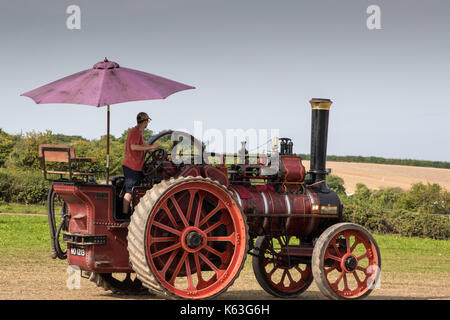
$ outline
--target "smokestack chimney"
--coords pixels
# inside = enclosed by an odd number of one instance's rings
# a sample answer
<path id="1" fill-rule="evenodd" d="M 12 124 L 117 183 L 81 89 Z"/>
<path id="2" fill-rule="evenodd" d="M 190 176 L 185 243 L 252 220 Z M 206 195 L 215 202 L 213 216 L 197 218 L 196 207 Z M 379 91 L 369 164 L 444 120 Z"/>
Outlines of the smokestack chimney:
<path id="1" fill-rule="evenodd" d="M 312 98 L 310 102 L 312 109 L 311 139 L 310 169 L 309 173 L 313 182 L 317 182 L 322 180 L 326 180 L 326 163 L 327 145 L 328 127 L 329 111 L 332 101 L 328 99 L 324 99 Z M 322 190 L 329 190 L 325 182 L 319 185 Z"/>

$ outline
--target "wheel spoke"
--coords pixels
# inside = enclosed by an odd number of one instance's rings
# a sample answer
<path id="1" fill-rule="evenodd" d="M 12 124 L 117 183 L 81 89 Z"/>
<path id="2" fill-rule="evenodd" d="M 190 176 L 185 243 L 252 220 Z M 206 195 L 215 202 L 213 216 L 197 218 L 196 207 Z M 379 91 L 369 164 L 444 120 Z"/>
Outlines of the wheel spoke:
<path id="1" fill-rule="evenodd" d="M 234 246 L 235 244 L 235 235 L 234 231 L 231 235 L 227 236 L 219 236 L 207 237 L 207 240 L 210 241 L 226 241 L 231 242 Z"/>
<path id="2" fill-rule="evenodd" d="M 203 205 L 203 201 L 205 197 L 205 194 L 201 193 L 199 193 L 199 200 L 196 213 L 194 225 L 195 227 L 199 227 L 199 223 L 201 214 L 202 207 Z"/>
<path id="3" fill-rule="evenodd" d="M 171 279 L 169 281 L 173 286 L 174 284 L 175 279 L 179 273 L 182 266 L 185 261 L 188 254 L 188 252 L 184 250 L 183 255 L 178 263 L 176 268 L 173 274 Z"/>
<path id="4" fill-rule="evenodd" d="M 203 231 L 207 234 L 218 227 L 219 226 L 223 224 L 225 224 L 225 219 L 223 218 L 221 219 L 217 222 L 212 225 Z"/>
<path id="5" fill-rule="evenodd" d="M 280 248 L 284 247 L 286 244 L 286 242 L 283 243 L 283 241 L 284 237 L 281 236 L 276 238 L 280 246 Z"/>
<path id="6" fill-rule="evenodd" d="M 152 258 L 154 258 L 160 256 L 169 252 L 177 249 L 181 247 L 181 243 L 178 242 L 178 243 L 173 244 L 173 245 L 163 249 L 151 254 Z"/>
<path id="7" fill-rule="evenodd" d="M 336 291 L 338 286 L 338 285 L 342 279 L 345 274 L 345 271 L 342 271 L 340 275 L 337 280 L 333 283 L 333 287 L 334 286 L 336 287 Z"/>
<path id="8" fill-rule="evenodd" d="M 283 270 L 283 271 L 280 281 L 277 283 L 280 284 L 283 286 L 284 286 L 284 280 L 286 276 L 287 272 L 287 270 Z"/>
<path id="9" fill-rule="evenodd" d="M 329 258 L 336 261 L 341 262 L 342 260 L 342 258 L 335 256 L 329 253 L 328 249 L 325 255 L 324 259 L 328 259 Z"/>
<path id="10" fill-rule="evenodd" d="M 196 189 L 194 190 L 189 190 L 190 197 L 189 202 L 189 203 L 186 215 L 186 220 L 189 221 L 190 219 L 191 214 L 194 200 L 195 198 L 195 194 L 196 194 L 198 190 Z"/>
<path id="11" fill-rule="evenodd" d="M 177 230 L 159 222 L 155 221 L 154 221 L 152 225 L 162 229 L 179 236 L 181 235 L 181 231 Z"/>
<path id="12" fill-rule="evenodd" d="M 332 246 L 335 251 L 336 254 L 339 258 L 340 256 L 340 252 L 338 247 L 337 247 L 335 242 L 333 242 Z"/>
<path id="13" fill-rule="evenodd" d="M 286 269 L 285 272 L 289 280 L 290 284 L 295 283 L 295 282 L 290 273 L 288 269 Z"/>
<path id="14" fill-rule="evenodd" d="M 187 291 L 188 290 L 194 290 L 196 289 L 193 283 L 190 266 L 189 258 L 188 258 L 185 260 L 186 274 L 188 281 Z"/>
<path id="15" fill-rule="evenodd" d="M 356 258 L 358 261 L 359 261 L 367 257 L 368 257 L 368 255 L 367 250 L 364 254 Z"/>
<path id="16" fill-rule="evenodd" d="M 271 277 L 278 268 L 274 265 L 276 264 L 274 264 L 273 269 L 269 272 L 267 273 L 268 277 L 268 278 L 272 278 Z"/>
<path id="17" fill-rule="evenodd" d="M 327 276 L 329 272 L 330 273 L 332 271 L 337 269 L 337 267 L 338 266 L 334 265 L 333 266 L 327 269 L 324 269 L 325 276 L 326 274 Z"/>
<path id="18" fill-rule="evenodd" d="M 346 243 L 346 250 L 347 254 L 351 252 L 350 247 L 350 238 L 351 234 L 347 233 L 344 233 L 344 235 Z"/>
<path id="19" fill-rule="evenodd" d="M 162 208 L 166 213 L 173 226 L 173 227 L 177 229 L 178 227 L 178 225 L 175 220 L 170 210 L 167 206 L 167 204 L 165 204 Z"/>
<path id="20" fill-rule="evenodd" d="M 199 226 L 202 226 L 204 224 L 220 210 L 225 208 L 223 204 L 220 203 L 208 214 L 199 222 Z"/>
<path id="21" fill-rule="evenodd" d="M 195 252 L 194 255 L 194 260 L 196 268 L 197 273 L 198 281 L 197 289 L 200 289 L 201 287 L 205 282 L 203 278 L 202 279 L 201 271 L 201 267 L 200 265 L 198 252 Z"/>
<path id="22" fill-rule="evenodd" d="M 366 275 L 367 273 L 367 268 L 364 268 L 360 266 L 357 266 L 356 269 L 360 271 L 363 271 Z"/>
<path id="23" fill-rule="evenodd" d="M 207 245 L 203 248 L 210 252 L 219 257 L 221 260 L 222 262 L 224 259 L 224 253 L 222 253 Z"/>
<path id="24" fill-rule="evenodd" d="M 220 270 L 205 256 L 201 253 L 200 252 L 198 253 L 200 258 L 212 268 L 216 273 L 217 274 L 218 274 Z"/>
<path id="25" fill-rule="evenodd" d="M 353 271 L 353 273 L 352 273 L 356 280 L 358 284 L 358 287 L 360 287 L 363 283 L 359 278 L 356 272 L 357 271 Z"/>
<path id="26" fill-rule="evenodd" d="M 354 252 L 353 251 L 359 243 L 361 243 L 357 237 L 355 237 L 355 241 L 350 249 L 350 252 Z"/>
<path id="27" fill-rule="evenodd" d="M 185 215 L 183 214 L 182 210 L 179 205 L 176 199 L 175 200 L 175 196 L 171 196 L 170 198 L 183 223 L 186 228 L 189 225 L 187 220 L 186 219 Z"/>
<path id="28" fill-rule="evenodd" d="M 174 250 L 171 254 L 169 258 L 165 263 L 165 265 L 163 269 L 162 269 L 160 273 L 162 274 L 163 278 L 165 278 L 165 275 L 168 269 L 172 263 L 175 257 L 179 250 Z"/>
<path id="29" fill-rule="evenodd" d="M 175 237 L 150 237 L 149 242 L 149 244 L 164 242 L 174 242 L 178 239 Z"/>
<path id="30" fill-rule="evenodd" d="M 302 274 L 303 277 L 303 273 L 307 270 L 304 271 L 300 269 L 302 268 L 298 267 L 300 266 L 296 264 L 295 266 L 294 264 L 294 268 L 301 274 Z"/>
<path id="31" fill-rule="evenodd" d="M 344 291 L 348 291 L 349 289 L 347 277 L 347 273 L 343 272 L 344 286 Z"/>

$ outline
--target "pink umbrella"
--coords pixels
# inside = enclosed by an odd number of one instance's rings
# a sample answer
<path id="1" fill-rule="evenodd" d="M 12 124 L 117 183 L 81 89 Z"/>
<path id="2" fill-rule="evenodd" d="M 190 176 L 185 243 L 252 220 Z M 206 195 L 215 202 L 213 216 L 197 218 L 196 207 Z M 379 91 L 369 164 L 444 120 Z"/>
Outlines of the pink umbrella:
<path id="1" fill-rule="evenodd" d="M 106 183 L 108 183 L 109 177 L 109 163 L 110 107 L 111 104 L 133 101 L 156 99 L 164 99 L 170 95 L 179 91 L 196 88 L 155 75 L 127 68 L 121 67 L 116 62 L 108 61 L 105 57 L 104 61 L 96 63 L 92 69 L 88 69 L 60 79 L 20 95 L 29 97 L 37 103 L 64 103 L 88 105 L 99 107 L 107 106 L 107 146 Z"/>

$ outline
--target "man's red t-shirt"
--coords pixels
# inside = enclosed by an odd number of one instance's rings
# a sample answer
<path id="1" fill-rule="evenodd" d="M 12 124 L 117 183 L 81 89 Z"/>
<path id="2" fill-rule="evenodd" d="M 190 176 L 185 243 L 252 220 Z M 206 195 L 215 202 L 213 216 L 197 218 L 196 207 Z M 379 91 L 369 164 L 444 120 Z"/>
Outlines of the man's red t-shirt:
<path id="1" fill-rule="evenodd" d="M 138 171 L 142 171 L 145 155 L 145 151 L 135 151 L 131 150 L 131 144 L 140 145 L 144 145 L 143 135 L 141 130 L 136 126 L 129 131 L 125 147 L 125 157 L 123 163 L 123 165 L 133 170 Z"/>

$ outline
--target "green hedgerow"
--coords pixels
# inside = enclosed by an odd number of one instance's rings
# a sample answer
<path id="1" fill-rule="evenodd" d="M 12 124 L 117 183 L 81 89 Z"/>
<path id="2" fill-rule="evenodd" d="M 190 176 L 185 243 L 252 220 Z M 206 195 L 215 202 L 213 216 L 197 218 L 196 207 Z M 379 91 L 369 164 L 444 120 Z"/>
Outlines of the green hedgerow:
<path id="1" fill-rule="evenodd" d="M 0 201 L 30 204 L 42 204 L 46 203 L 47 199 L 48 190 L 50 186 L 50 183 L 44 179 L 42 172 L 34 171 L 27 172 L 15 170 L 0 169 Z"/>
<path id="2" fill-rule="evenodd" d="M 436 185 L 424 185 L 419 183 L 413 185 L 409 191 L 403 191 L 397 188 L 389 188 L 378 190 L 369 190 L 364 184 L 358 184 L 355 193 L 350 196 L 340 196 L 344 206 L 343 217 L 344 221 L 357 223 L 365 227 L 374 232 L 383 233 L 392 233 L 407 236 L 425 237 L 436 239 L 450 239 L 450 219 L 448 215 L 448 209 L 450 205 L 449 193 L 443 189 Z"/>

